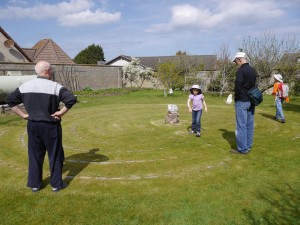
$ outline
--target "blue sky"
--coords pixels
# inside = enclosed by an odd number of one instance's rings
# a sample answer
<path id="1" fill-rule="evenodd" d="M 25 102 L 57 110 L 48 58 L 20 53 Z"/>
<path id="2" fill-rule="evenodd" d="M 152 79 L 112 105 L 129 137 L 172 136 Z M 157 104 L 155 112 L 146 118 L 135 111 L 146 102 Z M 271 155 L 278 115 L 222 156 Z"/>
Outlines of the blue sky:
<path id="1" fill-rule="evenodd" d="M 237 51 L 241 41 L 249 36 L 254 38 L 262 36 L 265 32 L 273 32 L 279 39 L 289 36 L 294 38 L 299 42 L 300 38 L 300 0 L 186 0 L 94 0 L 66 0 L 62 1 L 52 0 L 0 0 L 0 25 L 22 48 L 30 48 L 41 39 L 49 38 L 56 42 L 72 59 L 82 50 L 92 44 L 100 45 L 103 49 L 106 60 L 110 60 L 121 54 L 132 56 L 164 56 L 173 55 L 180 50 L 192 55 L 217 54 L 222 44 L 228 45 L 232 55 Z"/>

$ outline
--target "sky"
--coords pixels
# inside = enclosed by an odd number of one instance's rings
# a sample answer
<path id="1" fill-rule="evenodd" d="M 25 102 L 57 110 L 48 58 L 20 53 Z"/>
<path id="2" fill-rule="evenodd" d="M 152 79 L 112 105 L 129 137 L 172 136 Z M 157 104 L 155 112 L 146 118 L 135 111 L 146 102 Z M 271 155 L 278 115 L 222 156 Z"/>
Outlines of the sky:
<path id="1" fill-rule="evenodd" d="M 39 41 L 43 39 L 51 39 L 55 42 L 72 58 L 90 45 L 94 44 L 102 47 L 106 62 L 122 54 L 134 57 L 151 56 L 168 56 L 175 55 L 179 50 L 191 55 L 205 55 L 218 54 L 222 45 L 228 46 L 231 54 L 234 55 L 238 50 L 242 41 L 248 37 L 258 38 L 267 33 L 272 33 L 280 40 L 291 37 L 300 42 L 300 0 L 170 0 L 66 0 L 62 1 L 54 0 L 0 0 L 0 26 L 23 48 L 31 48 Z"/>

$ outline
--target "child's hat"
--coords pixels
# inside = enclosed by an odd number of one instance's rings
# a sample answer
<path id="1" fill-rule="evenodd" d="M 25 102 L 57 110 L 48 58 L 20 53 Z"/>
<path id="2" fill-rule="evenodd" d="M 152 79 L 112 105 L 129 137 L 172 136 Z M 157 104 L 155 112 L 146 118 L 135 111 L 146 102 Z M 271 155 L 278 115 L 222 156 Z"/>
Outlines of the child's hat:
<path id="1" fill-rule="evenodd" d="M 282 75 L 278 74 L 274 74 L 274 78 L 280 82 L 283 82 L 282 77 Z"/>
<path id="2" fill-rule="evenodd" d="M 200 89 L 199 85 L 193 85 L 190 90 L 195 89 L 199 89 L 200 91 Z"/>

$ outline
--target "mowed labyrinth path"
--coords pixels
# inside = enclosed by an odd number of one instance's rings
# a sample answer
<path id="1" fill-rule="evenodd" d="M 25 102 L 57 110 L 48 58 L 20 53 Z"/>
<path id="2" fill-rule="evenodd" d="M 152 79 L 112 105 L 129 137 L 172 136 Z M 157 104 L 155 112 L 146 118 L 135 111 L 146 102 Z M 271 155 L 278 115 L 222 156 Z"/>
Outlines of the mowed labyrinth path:
<path id="1" fill-rule="evenodd" d="M 180 121 L 177 125 L 164 124 L 164 118 L 166 114 L 167 105 L 163 104 L 115 104 L 84 107 L 84 103 L 80 103 L 80 107 L 74 107 L 63 119 L 63 142 L 65 153 L 64 177 L 68 179 L 111 180 L 132 180 L 143 179 L 176 178 L 189 176 L 198 177 L 205 176 L 215 169 L 225 169 L 231 166 L 232 155 L 228 153 L 234 142 L 234 110 L 232 106 L 209 106 L 209 113 L 203 113 L 202 122 L 203 129 L 201 139 L 187 133 L 190 126 L 190 115 L 186 110 L 185 104 L 179 104 Z M 8 126 L 0 132 L 1 136 L 11 135 L 10 139 L 15 143 L 14 147 L 8 144 L 6 146 L 19 157 L 15 161 L 12 157 L 9 161 L 2 159 L 0 163 L 27 173 L 27 143 L 26 122 L 17 122 L 19 126 Z M 275 121 L 265 120 L 264 112 L 257 108 L 256 113 L 256 129 L 264 127 L 266 135 L 278 131 L 280 124 Z M 48 163 L 45 159 L 45 170 L 48 171 Z M 44 176 L 50 176 L 47 171 Z"/>
<path id="2" fill-rule="evenodd" d="M 113 180 L 124 180 L 149 179 L 169 177 L 178 177 L 185 176 L 192 171 L 203 171 L 224 165 L 229 159 L 215 159 L 210 162 L 191 164 L 189 159 L 197 156 L 200 152 L 189 151 L 189 147 L 185 147 L 186 138 L 194 138 L 188 135 L 187 129 L 190 125 L 190 120 L 180 119 L 180 123 L 176 125 L 164 124 L 164 117 L 166 113 L 166 105 L 133 104 L 127 105 L 112 105 L 99 108 L 98 107 L 81 110 L 79 114 L 74 111 L 72 121 L 70 120 L 64 125 L 65 129 L 64 136 L 69 138 L 64 140 L 64 146 L 66 153 L 66 164 L 80 167 L 80 164 L 86 164 L 86 168 L 79 174 L 73 178 L 78 179 Z M 174 143 L 174 149 L 170 148 Z M 198 143 L 202 140 L 198 139 Z M 72 177 L 72 174 L 67 176 Z"/>

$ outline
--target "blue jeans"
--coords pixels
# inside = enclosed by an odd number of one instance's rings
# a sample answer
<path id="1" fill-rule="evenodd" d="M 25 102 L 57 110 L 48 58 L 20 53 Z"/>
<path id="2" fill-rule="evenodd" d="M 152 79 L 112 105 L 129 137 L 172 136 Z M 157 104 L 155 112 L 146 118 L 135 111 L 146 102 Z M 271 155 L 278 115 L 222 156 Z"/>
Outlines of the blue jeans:
<path id="1" fill-rule="evenodd" d="M 201 129 L 201 120 L 202 110 L 196 111 L 192 110 L 192 131 L 194 131 L 195 133 L 195 131 L 200 133 Z"/>
<path id="2" fill-rule="evenodd" d="M 276 96 L 275 100 L 276 108 L 276 118 L 279 119 L 285 119 L 283 111 L 282 104 L 284 100 L 285 99 L 280 98 Z"/>
<path id="3" fill-rule="evenodd" d="M 249 100 L 248 102 L 235 101 L 236 122 L 236 133 L 235 131 L 236 136 L 237 150 L 243 153 L 249 152 L 251 148 L 253 143 L 254 127 L 254 120 L 255 106 L 250 104 Z"/>

